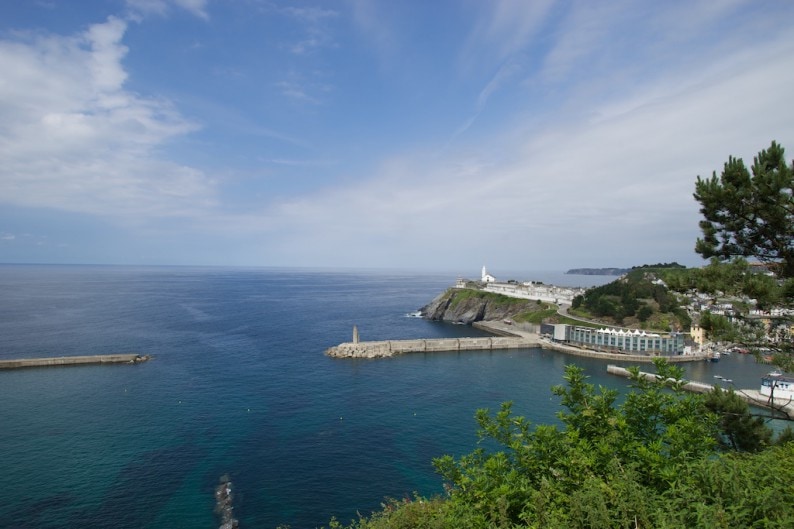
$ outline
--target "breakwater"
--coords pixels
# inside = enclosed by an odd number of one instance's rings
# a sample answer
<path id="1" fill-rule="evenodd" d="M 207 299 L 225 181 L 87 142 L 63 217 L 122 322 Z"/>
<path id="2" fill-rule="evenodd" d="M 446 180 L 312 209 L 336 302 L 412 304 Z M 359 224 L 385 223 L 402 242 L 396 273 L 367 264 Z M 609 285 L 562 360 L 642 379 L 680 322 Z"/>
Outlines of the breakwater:
<path id="1" fill-rule="evenodd" d="M 92 355 L 36 358 L 3 360 L 0 360 L 0 369 L 12 369 L 55 366 L 90 365 L 91 364 L 135 364 L 147 361 L 151 358 L 149 355 L 143 355 L 132 353 L 130 354 Z"/>
<path id="2" fill-rule="evenodd" d="M 496 337 L 424 339 L 353 342 L 342 343 L 326 350 L 326 355 L 338 358 L 373 358 L 390 357 L 395 355 L 407 353 L 431 352 L 480 351 L 538 347 L 539 341 L 528 338 L 518 337 L 494 336 Z"/>

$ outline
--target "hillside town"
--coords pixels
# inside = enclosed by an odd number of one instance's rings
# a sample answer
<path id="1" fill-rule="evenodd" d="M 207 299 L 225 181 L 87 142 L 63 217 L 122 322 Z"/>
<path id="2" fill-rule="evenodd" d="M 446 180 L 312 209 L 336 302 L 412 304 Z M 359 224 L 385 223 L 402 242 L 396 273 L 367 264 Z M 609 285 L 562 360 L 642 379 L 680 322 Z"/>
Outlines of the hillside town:
<path id="1" fill-rule="evenodd" d="M 790 338 L 794 333 L 794 309 L 782 307 L 759 308 L 756 301 L 748 296 L 728 296 L 702 293 L 695 290 L 690 290 L 678 298 L 691 320 L 690 328 L 672 329 L 665 333 L 653 332 L 642 329 L 623 327 L 604 323 L 598 328 L 588 325 L 577 325 L 569 323 L 542 326 L 541 332 L 550 335 L 554 340 L 600 351 L 612 352 L 678 355 L 705 355 L 713 361 L 718 361 L 722 354 L 733 352 L 748 353 L 747 348 L 711 340 L 706 329 L 700 325 L 702 315 L 719 316 L 731 322 L 741 319 L 753 321 L 765 329 L 765 340 L 771 345 Z M 535 282 L 500 281 L 483 266 L 479 282 L 458 278 L 455 285 L 457 289 L 471 288 L 512 298 L 535 300 L 557 305 L 561 314 L 571 317 L 566 310 L 573 304 L 575 297 L 585 294 L 586 288 L 562 287 Z M 650 281 L 655 285 L 667 288 L 664 280 L 657 278 Z"/>

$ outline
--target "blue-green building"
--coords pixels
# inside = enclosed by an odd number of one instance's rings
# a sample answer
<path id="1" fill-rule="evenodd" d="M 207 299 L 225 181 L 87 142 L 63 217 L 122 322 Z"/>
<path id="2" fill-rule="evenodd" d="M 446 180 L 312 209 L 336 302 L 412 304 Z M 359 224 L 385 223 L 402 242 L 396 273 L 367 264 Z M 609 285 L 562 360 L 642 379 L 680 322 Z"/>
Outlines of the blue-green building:
<path id="1" fill-rule="evenodd" d="M 561 324 L 555 324 L 553 340 L 591 349 L 610 352 L 633 354 L 668 355 L 675 355 L 682 354 L 684 350 L 684 333 L 659 334 L 635 329 L 594 328 Z"/>

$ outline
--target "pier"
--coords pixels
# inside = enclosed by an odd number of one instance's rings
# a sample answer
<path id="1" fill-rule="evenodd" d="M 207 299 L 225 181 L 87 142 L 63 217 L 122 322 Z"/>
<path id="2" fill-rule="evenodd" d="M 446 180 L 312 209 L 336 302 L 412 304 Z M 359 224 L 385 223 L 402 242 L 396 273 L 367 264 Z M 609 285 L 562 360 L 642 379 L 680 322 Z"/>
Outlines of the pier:
<path id="1" fill-rule="evenodd" d="M 528 338 L 516 337 L 494 336 L 496 337 L 424 339 L 357 342 L 347 342 L 328 349 L 326 355 L 337 358 L 376 358 L 389 357 L 400 354 L 423 352 L 485 351 L 535 347 L 539 346 L 539 342 Z"/>
<path id="2" fill-rule="evenodd" d="M 765 395 L 761 395 L 760 391 L 752 389 L 741 389 L 735 388 L 734 393 L 750 405 L 763 408 L 768 409 L 781 414 L 790 420 L 794 419 L 794 402 L 790 399 L 776 399 L 773 401 Z M 685 381 L 682 387 L 684 390 L 697 393 L 706 393 L 713 390 L 714 386 L 705 383 L 690 381 Z M 607 365 L 607 373 L 627 378 L 630 377 L 630 373 L 627 369 L 613 365 Z M 654 373 L 640 372 L 640 376 L 648 380 L 654 381 L 660 378 Z M 673 379 L 667 380 L 672 383 Z"/>
<path id="3" fill-rule="evenodd" d="M 94 355 L 74 356 L 52 357 L 21 359 L 0 360 L 0 370 L 5 369 L 14 369 L 40 367 L 84 365 L 99 364 L 135 364 L 148 361 L 151 357 L 148 355 L 143 355 L 132 353 L 130 354 Z"/>

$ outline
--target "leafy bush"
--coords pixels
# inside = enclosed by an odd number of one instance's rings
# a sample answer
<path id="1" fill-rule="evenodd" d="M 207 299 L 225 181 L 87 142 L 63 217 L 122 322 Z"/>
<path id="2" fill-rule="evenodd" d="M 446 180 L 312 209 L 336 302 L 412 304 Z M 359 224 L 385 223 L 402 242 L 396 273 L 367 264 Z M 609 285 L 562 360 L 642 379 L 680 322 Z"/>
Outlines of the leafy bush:
<path id="1" fill-rule="evenodd" d="M 656 361 L 657 377 L 649 381 L 632 369 L 632 390 L 619 405 L 617 391 L 588 384 L 581 368 L 568 365 L 565 374 L 566 385 L 551 390 L 562 399 L 561 426 L 532 426 L 525 418 L 512 415 L 510 402 L 494 414 L 479 409 L 476 415 L 481 446 L 458 459 L 446 455 L 433 462 L 448 484 L 448 496 L 441 498 L 388 501 L 382 510 L 347 527 L 361 529 L 446 528 L 500 528 L 771 527 L 794 527 L 794 487 L 790 478 L 794 469 L 794 444 L 785 436 L 779 446 L 767 447 L 769 440 L 763 426 L 753 422 L 726 423 L 726 417 L 746 414 L 729 395 L 713 395 L 714 404 L 707 406 L 703 396 L 682 392 L 681 370 L 660 359 Z M 743 438 L 746 446 L 758 451 L 754 455 L 734 452 L 728 439 L 730 434 L 756 432 Z M 331 529 L 344 527 L 332 520 Z M 497 445 L 496 451 L 484 447 Z"/>

